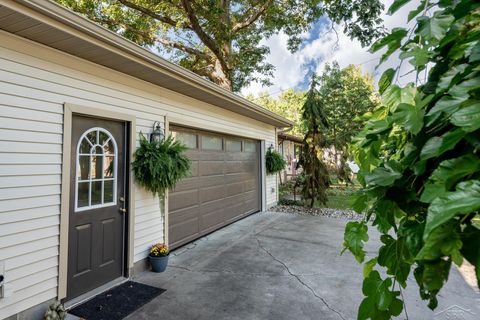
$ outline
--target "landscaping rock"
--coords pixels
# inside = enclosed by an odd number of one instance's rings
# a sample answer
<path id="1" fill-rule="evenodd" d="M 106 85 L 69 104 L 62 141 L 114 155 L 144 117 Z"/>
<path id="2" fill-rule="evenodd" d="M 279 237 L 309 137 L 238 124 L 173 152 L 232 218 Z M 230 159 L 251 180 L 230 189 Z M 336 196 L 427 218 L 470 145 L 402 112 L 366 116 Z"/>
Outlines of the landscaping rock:
<path id="1" fill-rule="evenodd" d="M 335 218 L 340 218 L 350 220 L 362 220 L 364 215 L 361 215 L 352 210 L 347 210 L 331 208 L 313 208 L 301 206 L 289 205 L 278 205 L 269 209 L 269 211 L 274 212 L 290 213 L 308 216 L 321 216 Z"/>

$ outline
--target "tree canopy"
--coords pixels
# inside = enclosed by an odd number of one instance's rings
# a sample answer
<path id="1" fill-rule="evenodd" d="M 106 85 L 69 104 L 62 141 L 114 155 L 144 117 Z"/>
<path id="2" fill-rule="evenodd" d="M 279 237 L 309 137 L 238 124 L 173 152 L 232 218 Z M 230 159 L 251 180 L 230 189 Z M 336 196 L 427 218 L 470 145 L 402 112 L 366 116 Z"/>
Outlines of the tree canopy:
<path id="1" fill-rule="evenodd" d="M 319 79 L 319 87 L 318 92 L 329 127 L 325 132 L 326 146 L 335 146 L 335 150 L 343 150 L 351 141 L 352 137 L 356 135 L 364 125 L 361 116 L 379 106 L 380 102 L 375 89 L 373 78 L 368 74 L 363 74 L 360 67 L 355 65 L 350 65 L 342 70 L 336 61 L 331 64 L 326 64 L 325 68 Z"/>
<path id="2" fill-rule="evenodd" d="M 258 96 L 248 95 L 246 98 L 262 106 L 267 109 L 280 115 L 293 122 L 295 122 L 293 128 L 289 131 L 291 134 L 303 137 L 306 131 L 305 125 L 302 119 L 303 106 L 306 99 L 306 93 L 303 91 L 297 91 L 293 89 L 282 92 L 277 98 L 272 97 L 267 93 L 262 93 Z"/>
<path id="3" fill-rule="evenodd" d="M 293 51 L 297 50 L 302 42 L 302 33 L 308 30 L 312 24 L 325 14 L 333 23 L 342 25 L 346 34 L 359 40 L 365 45 L 382 33 L 380 16 L 383 6 L 379 0 L 284 0 L 280 1 L 272 0 L 144 0 L 55 0 L 86 16 L 96 22 L 143 46 L 154 48 L 176 63 L 204 77 L 229 90 L 238 91 L 252 81 L 260 81 L 268 85 L 273 68 L 265 59 L 270 50 L 260 41 L 281 31 L 289 36 L 288 48 Z"/>

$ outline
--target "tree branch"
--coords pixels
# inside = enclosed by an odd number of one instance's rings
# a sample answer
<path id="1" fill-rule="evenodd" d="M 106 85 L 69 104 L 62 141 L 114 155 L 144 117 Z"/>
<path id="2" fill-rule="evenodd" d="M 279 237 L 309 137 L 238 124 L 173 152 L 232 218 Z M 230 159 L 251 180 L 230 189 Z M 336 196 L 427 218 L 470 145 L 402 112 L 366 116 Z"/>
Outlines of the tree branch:
<path id="1" fill-rule="evenodd" d="M 200 50 L 191 47 L 181 43 L 158 37 L 152 37 L 149 33 L 135 28 L 127 24 L 111 19 L 92 17 L 93 21 L 103 24 L 111 24 L 118 25 L 140 36 L 145 39 L 149 39 L 151 41 L 156 41 L 160 43 L 165 46 L 183 51 L 189 54 L 191 54 L 197 57 L 205 60 L 210 62 L 211 58 L 208 55 Z"/>
<path id="2" fill-rule="evenodd" d="M 272 0 L 267 0 L 269 1 L 265 1 L 263 5 L 255 12 L 249 17 L 245 20 L 237 23 L 233 26 L 232 32 L 238 32 L 238 31 L 248 27 L 258 20 L 259 18 L 265 11 L 272 2 Z M 247 10 L 247 12 L 249 11 L 251 10 Z"/>
<path id="3" fill-rule="evenodd" d="M 194 55 L 197 57 L 202 58 L 206 60 L 209 60 L 209 56 L 205 53 L 199 50 L 185 45 L 181 43 L 172 41 L 167 39 L 159 38 L 157 36 L 156 40 L 163 45 L 166 46 L 183 51 L 190 54 Z"/>
<path id="4" fill-rule="evenodd" d="M 174 27 L 178 26 L 177 22 L 173 19 L 169 17 L 161 15 L 145 7 L 138 5 L 127 0 L 116 0 L 120 3 L 130 8 L 140 12 L 152 18 L 169 25 Z M 180 25 L 184 28 L 192 30 L 192 26 L 186 24 Z"/>
<path id="5" fill-rule="evenodd" d="M 226 73 L 229 69 L 229 68 L 221 51 L 215 40 L 206 33 L 201 26 L 196 16 L 191 4 L 192 4 L 191 0 L 182 0 L 182 4 L 186 12 L 192 26 L 193 31 L 197 34 L 200 39 L 213 53 L 216 56 L 225 72 Z"/>

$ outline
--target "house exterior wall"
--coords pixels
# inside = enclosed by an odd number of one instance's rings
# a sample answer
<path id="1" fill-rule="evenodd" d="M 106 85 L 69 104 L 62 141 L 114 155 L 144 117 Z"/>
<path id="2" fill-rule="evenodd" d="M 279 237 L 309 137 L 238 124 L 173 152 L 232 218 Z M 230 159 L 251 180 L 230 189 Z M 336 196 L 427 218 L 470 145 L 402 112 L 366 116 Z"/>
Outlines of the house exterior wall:
<path id="1" fill-rule="evenodd" d="M 265 141 L 265 145 L 276 144 L 275 127 L 193 99 L 58 51 L 0 31 L 0 269 L 4 263 L 6 284 L 11 295 L 0 299 L 0 319 L 6 318 L 43 302 L 57 297 L 58 287 L 61 185 L 62 169 L 63 113 L 65 103 L 111 111 L 135 116 L 137 143 L 140 132 L 151 133 L 153 121 L 160 121 L 164 126 L 166 117 L 170 123 L 181 124 Z M 165 226 L 160 214 L 158 198 L 139 188 L 135 188 L 135 197 L 133 258 L 135 262 L 146 258 L 150 244 L 163 240 Z M 275 176 L 267 176 L 265 185 L 266 205 L 271 206 L 277 201 L 277 182 Z"/>

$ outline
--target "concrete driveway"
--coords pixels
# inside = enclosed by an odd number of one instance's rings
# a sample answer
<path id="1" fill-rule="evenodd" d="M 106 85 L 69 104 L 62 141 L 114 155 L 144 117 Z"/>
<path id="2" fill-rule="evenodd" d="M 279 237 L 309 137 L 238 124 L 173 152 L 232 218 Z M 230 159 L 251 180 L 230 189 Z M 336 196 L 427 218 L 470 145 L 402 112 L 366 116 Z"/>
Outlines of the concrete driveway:
<path id="1" fill-rule="evenodd" d="M 348 252 L 340 256 L 344 226 L 347 220 L 321 217 L 309 217 L 277 213 L 258 213 L 229 226 L 180 249 L 172 252 L 167 271 L 161 274 L 146 272 L 135 277 L 135 281 L 163 288 L 167 291 L 132 314 L 126 319 L 177 319 L 181 320 L 200 319 L 210 320 L 225 319 L 273 319 L 277 320 L 284 319 L 356 319 L 356 312 L 361 299 L 362 269 Z M 440 295 L 439 308 L 433 313 L 419 297 L 412 279 L 409 290 L 405 291 L 408 319 L 452 319 L 459 320 L 480 319 L 480 295 L 467 285 L 457 270 L 453 268 L 449 282 Z M 372 239 L 367 248 L 371 256 L 378 239 Z"/>

